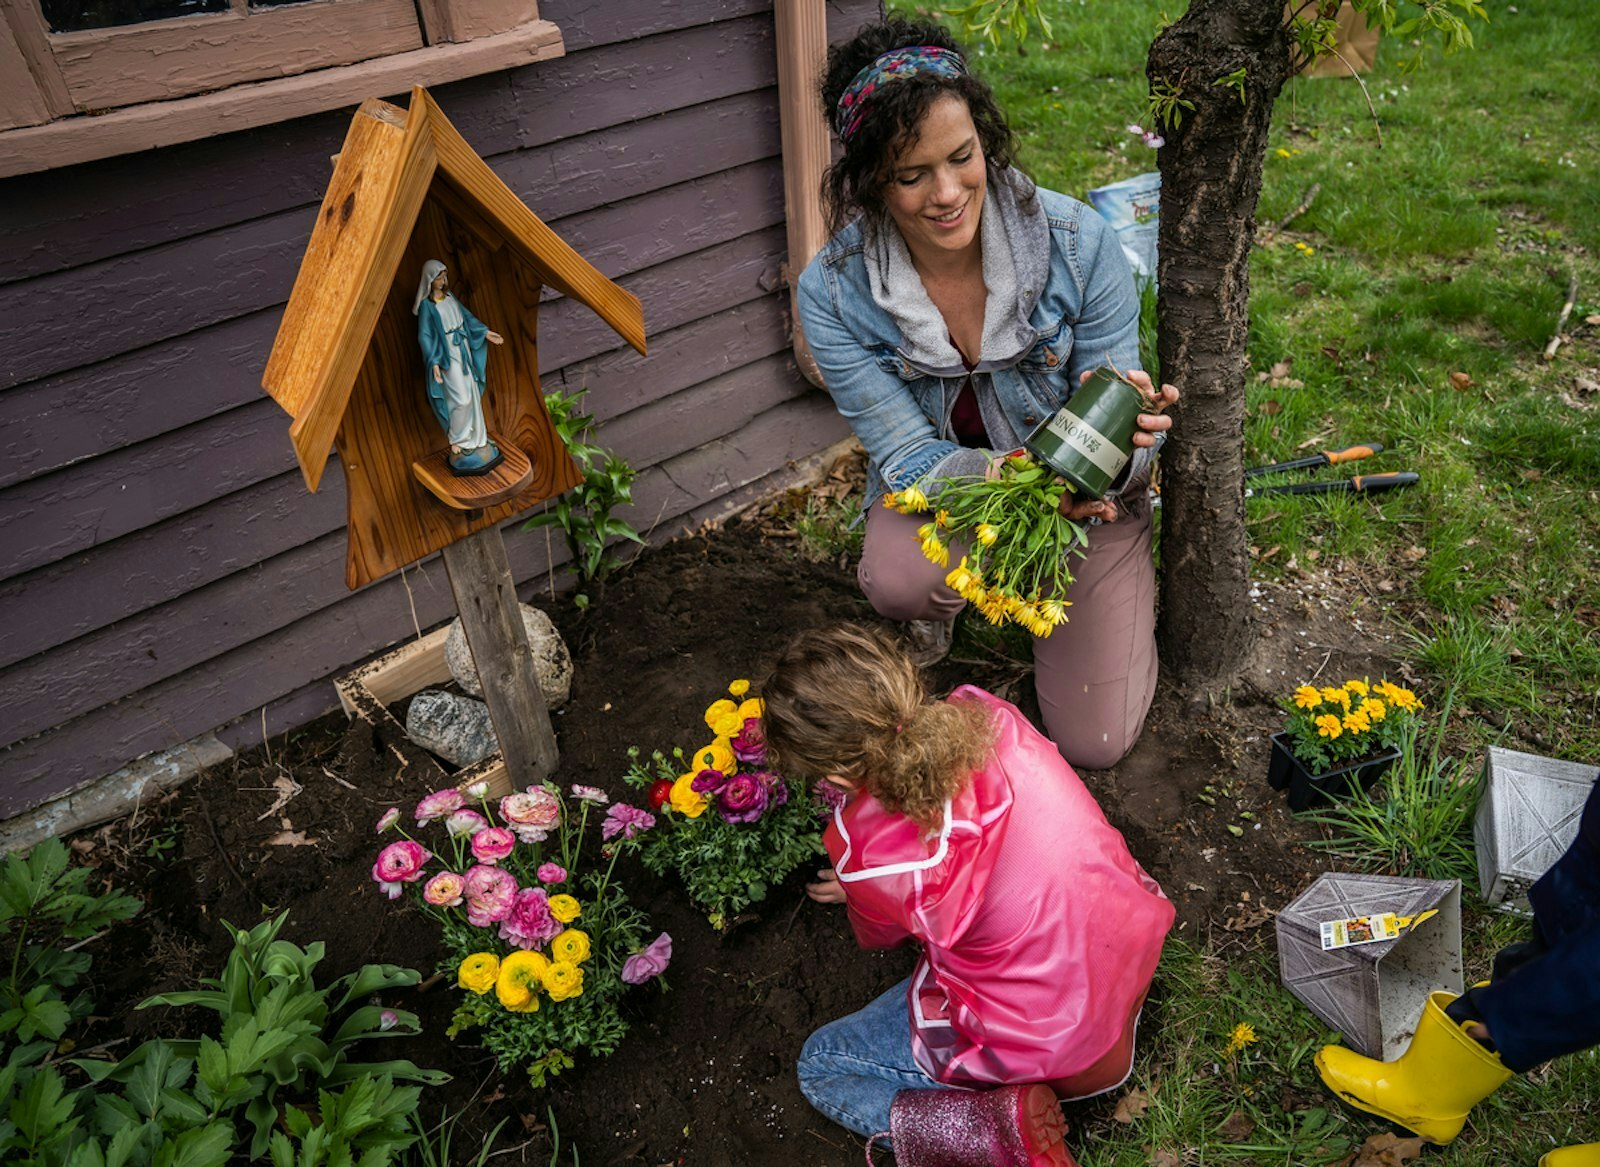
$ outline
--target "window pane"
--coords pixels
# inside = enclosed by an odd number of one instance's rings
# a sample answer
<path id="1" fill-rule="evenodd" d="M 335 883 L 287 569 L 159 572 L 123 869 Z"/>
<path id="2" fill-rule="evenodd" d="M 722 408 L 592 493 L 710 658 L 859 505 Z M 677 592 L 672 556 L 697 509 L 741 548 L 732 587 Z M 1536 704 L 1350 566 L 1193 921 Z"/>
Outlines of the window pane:
<path id="1" fill-rule="evenodd" d="M 229 8 L 228 0 L 41 0 L 41 7 L 52 32 L 65 32 L 138 23 L 180 16 L 224 12 Z"/>

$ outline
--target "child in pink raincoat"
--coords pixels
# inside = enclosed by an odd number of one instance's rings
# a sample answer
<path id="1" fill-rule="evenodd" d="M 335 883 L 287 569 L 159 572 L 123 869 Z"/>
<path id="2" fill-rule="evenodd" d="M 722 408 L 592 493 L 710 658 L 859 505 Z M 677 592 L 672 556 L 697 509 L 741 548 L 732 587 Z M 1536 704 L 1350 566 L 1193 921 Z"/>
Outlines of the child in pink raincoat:
<path id="1" fill-rule="evenodd" d="M 1080 1098 L 1118 1087 L 1130 1071 L 1137 1017 L 1175 912 L 1055 747 L 1008 702 L 966 685 L 943 701 L 929 701 L 915 665 L 883 634 L 851 626 L 803 634 L 787 649 L 764 688 L 766 743 L 784 772 L 824 779 L 847 793 L 824 837 L 833 867 L 807 890 L 820 902 L 845 902 L 858 942 L 873 949 L 915 940 L 923 951 L 912 976 L 861 1011 L 817 1030 L 806 1043 L 798 1068 L 802 1090 L 817 1109 L 863 1136 L 890 1131 L 901 1163 L 972 1163 L 1067 1164 L 1057 1098 Z"/>

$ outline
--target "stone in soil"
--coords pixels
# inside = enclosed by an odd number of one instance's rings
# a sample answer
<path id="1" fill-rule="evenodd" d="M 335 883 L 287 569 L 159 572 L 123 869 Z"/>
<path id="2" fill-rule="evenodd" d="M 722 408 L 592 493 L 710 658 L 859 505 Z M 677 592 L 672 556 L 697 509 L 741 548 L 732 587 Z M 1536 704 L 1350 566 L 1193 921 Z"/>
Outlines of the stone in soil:
<path id="1" fill-rule="evenodd" d="M 528 604 L 519 604 L 532 655 L 535 676 L 549 708 L 554 709 L 564 705 L 569 698 L 573 676 L 573 664 L 568 648 L 545 611 Z M 451 623 L 445 646 L 446 661 L 451 673 L 464 692 L 474 697 L 483 695 L 478 673 L 459 618 Z"/>
<path id="2" fill-rule="evenodd" d="M 415 695 L 409 704 L 405 730 L 412 741 L 458 767 L 471 766 L 499 749 L 487 705 L 481 701 L 437 690 L 427 690 Z"/>

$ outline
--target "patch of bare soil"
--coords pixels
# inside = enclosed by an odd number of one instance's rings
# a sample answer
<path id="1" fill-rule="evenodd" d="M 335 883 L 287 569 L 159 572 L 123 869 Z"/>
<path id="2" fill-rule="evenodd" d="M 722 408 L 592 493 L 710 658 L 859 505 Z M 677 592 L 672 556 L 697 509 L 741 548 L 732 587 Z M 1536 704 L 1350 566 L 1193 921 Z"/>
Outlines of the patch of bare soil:
<path id="1" fill-rule="evenodd" d="M 860 1142 L 811 1111 L 796 1087 L 792 1062 L 812 1029 L 862 1005 L 910 971 L 913 953 L 857 950 L 843 912 L 804 899 L 805 871 L 774 891 L 753 918 L 720 937 L 667 885 L 636 869 L 625 876 L 631 895 L 676 941 L 668 994 L 638 996 L 628 1040 L 612 1060 L 577 1067 L 537 1093 L 518 1075 L 501 1076 L 480 1049 L 444 1037 L 455 991 L 446 983 L 406 993 L 426 1029 L 402 1054 L 456 1076 L 425 1105 L 464 1113 L 454 1147 L 468 1147 L 504 1118 L 499 1162 L 548 1162 L 547 1106 L 553 1109 L 564 1145 L 578 1145 L 584 1164 L 841 1166 L 860 1162 Z M 198 1020 L 131 1008 L 140 998 L 217 972 L 228 946 L 221 920 L 249 926 L 271 912 L 289 910 L 288 939 L 327 943 L 326 976 L 379 960 L 432 970 L 442 953 L 425 918 L 382 899 L 370 879 L 376 818 L 390 805 L 408 806 L 440 782 L 432 760 L 336 716 L 231 762 L 154 808 L 78 840 L 85 859 L 147 899 L 146 912 L 95 947 L 97 1018 L 80 1047 L 180 1031 Z M 1197 700 L 1163 683 L 1141 743 L 1119 767 L 1083 775 L 1137 855 L 1179 906 L 1179 936 L 1217 941 L 1258 930 L 1325 865 L 1264 779 L 1269 735 L 1281 721 L 1275 698 L 1301 679 L 1394 674 L 1365 597 L 1334 593 L 1331 575 L 1259 587 L 1253 615 L 1269 630 L 1245 686 L 1217 701 Z M 769 537 L 758 519 L 649 550 L 579 611 L 562 602 L 551 612 L 573 652 L 577 672 L 571 699 L 555 718 L 565 782 L 588 782 L 621 796 L 627 748 L 682 745 L 706 705 L 734 676 L 759 676 L 794 631 L 843 619 L 873 619 L 844 564 L 807 562 L 792 539 Z M 968 681 L 1003 692 L 1037 718 L 1026 668 L 988 652 L 944 663 L 933 676 L 942 690 Z M 1074 1126 L 1109 1114 L 1110 1099 L 1076 1106 Z"/>

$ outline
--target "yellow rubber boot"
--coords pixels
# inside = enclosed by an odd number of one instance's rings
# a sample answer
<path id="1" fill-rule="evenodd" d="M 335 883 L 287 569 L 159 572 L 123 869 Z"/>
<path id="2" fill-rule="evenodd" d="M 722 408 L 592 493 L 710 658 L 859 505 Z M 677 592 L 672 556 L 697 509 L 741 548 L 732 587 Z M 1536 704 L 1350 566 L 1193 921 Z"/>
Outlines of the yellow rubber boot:
<path id="1" fill-rule="evenodd" d="M 1550 1152 L 1541 1158 L 1539 1167 L 1600 1167 L 1600 1143 L 1587 1144 L 1558 1149 Z"/>
<path id="2" fill-rule="evenodd" d="M 1345 1102 L 1403 1126 L 1432 1144 L 1448 1144 L 1459 1134 L 1472 1107 L 1507 1082 L 1513 1073 L 1446 1015 L 1444 1008 L 1455 996 L 1445 991 L 1430 993 L 1409 1048 L 1396 1061 L 1386 1063 L 1367 1058 L 1340 1046 L 1325 1046 L 1314 1059 L 1324 1083 Z"/>

